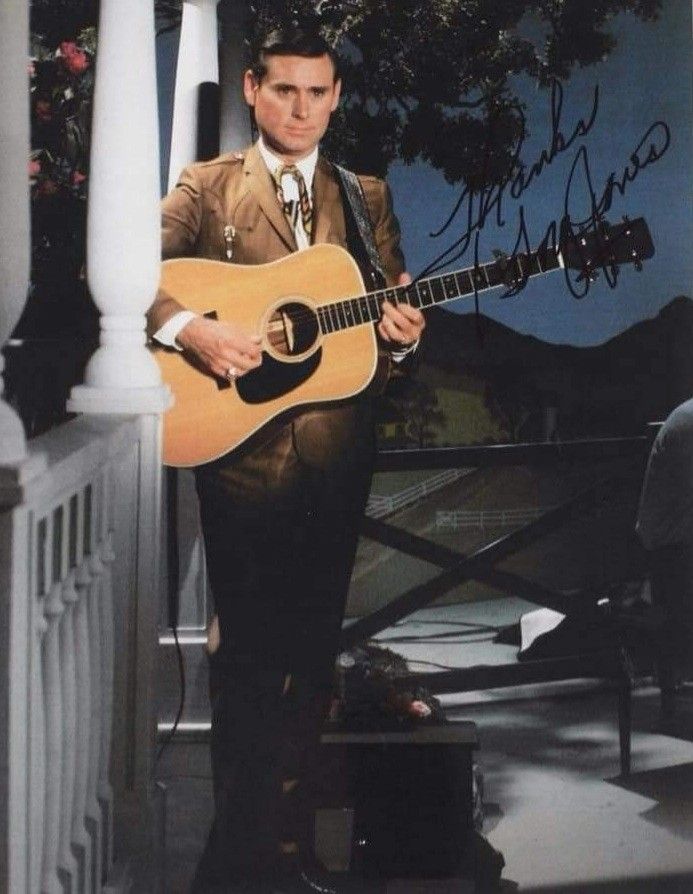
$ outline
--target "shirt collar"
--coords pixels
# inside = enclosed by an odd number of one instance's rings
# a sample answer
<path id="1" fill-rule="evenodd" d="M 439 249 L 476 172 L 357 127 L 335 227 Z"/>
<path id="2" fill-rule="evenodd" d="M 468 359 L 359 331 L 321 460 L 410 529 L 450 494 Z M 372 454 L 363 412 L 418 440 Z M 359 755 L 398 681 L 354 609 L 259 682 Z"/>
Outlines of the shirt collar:
<path id="1" fill-rule="evenodd" d="M 302 175 L 304 179 L 309 196 L 311 193 L 318 156 L 318 146 L 306 157 L 295 163 Z M 285 165 L 286 163 L 269 150 L 265 144 L 261 135 L 257 144 L 260 153 L 270 173 L 274 174 L 275 171 Z"/>

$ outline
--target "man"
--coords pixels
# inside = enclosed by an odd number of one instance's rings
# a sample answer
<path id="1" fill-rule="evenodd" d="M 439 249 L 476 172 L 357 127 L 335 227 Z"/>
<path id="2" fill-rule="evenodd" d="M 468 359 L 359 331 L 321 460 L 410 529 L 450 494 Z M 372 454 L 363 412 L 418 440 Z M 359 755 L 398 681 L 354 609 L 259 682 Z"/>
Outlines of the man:
<path id="1" fill-rule="evenodd" d="M 311 858 L 313 809 L 307 770 L 315 761 L 321 725 L 328 707 L 346 594 L 372 470 L 373 434 L 370 394 L 332 406 L 303 412 L 259 445 L 196 469 L 196 478 L 211 586 L 219 621 L 221 644 L 211 657 L 212 751 L 216 818 L 196 878 L 195 891 L 270 890 L 291 892 L 331 890 L 325 879 L 317 879 Z M 347 245 L 347 218 L 334 168 L 318 152 L 318 144 L 339 101 L 341 84 L 332 50 L 319 35 L 291 27 L 266 37 L 244 77 L 244 95 L 253 112 L 261 139 L 251 149 L 188 168 L 163 204 L 164 257 L 193 255 L 248 264 L 271 262 L 318 241 Z M 159 341 L 181 348 L 212 374 L 235 381 L 263 362 L 258 334 L 191 314 L 163 293 L 150 310 L 149 326 Z M 399 246 L 399 231 L 385 183 L 362 176 L 361 183 L 382 265 L 390 285 L 408 283 Z M 384 304 L 377 330 L 382 357 L 396 362 L 419 341 L 424 325 L 420 311 Z"/>
<path id="2" fill-rule="evenodd" d="M 658 674 L 662 697 L 662 711 L 665 718 L 673 715 L 676 689 L 691 678 L 693 647 L 693 398 L 676 407 L 661 426 L 652 445 L 644 478 L 635 530 L 649 553 L 653 603 L 661 607 L 664 614 L 664 622 L 655 643 Z"/>

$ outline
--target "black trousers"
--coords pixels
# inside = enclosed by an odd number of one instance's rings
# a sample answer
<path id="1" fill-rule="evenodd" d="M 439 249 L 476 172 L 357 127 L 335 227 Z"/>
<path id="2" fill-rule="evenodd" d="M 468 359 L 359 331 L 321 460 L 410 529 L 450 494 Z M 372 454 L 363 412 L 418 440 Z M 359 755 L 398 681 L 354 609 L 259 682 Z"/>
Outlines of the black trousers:
<path id="1" fill-rule="evenodd" d="M 218 881 L 239 876 L 254 877 L 275 861 L 279 842 L 295 842 L 301 850 L 312 847 L 312 779 L 316 765 L 321 727 L 329 706 L 344 609 L 362 515 L 370 484 L 373 457 L 370 453 L 336 470 L 322 471 L 303 467 L 288 489 L 248 503 L 220 490 L 213 474 L 198 473 L 197 485 L 211 586 L 221 631 L 221 646 L 210 660 L 210 691 L 212 706 L 211 746 L 216 817 L 199 870 L 197 878 Z"/>
<path id="2" fill-rule="evenodd" d="M 654 604 L 660 606 L 664 613 L 664 622 L 656 642 L 656 656 L 660 685 L 663 691 L 671 691 L 681 679 L 688 679 L 692 670 L 693 640 L 693 543 L 676 543 L 658 547 L 650 552 L 652 593 Z"/>

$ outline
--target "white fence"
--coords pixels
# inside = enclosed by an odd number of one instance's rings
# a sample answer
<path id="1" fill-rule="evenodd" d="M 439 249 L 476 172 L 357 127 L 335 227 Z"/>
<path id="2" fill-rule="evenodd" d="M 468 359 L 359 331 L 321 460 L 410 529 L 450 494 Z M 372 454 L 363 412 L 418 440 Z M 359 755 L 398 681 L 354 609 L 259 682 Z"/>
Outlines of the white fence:
<path id="1" fill-rule="evenodd" d="M 368 499 L 365 513 L 372 518 L 382 518 L 398 510 L 415 503 L 434 492 L 451 483 L 471 473 L 474 469 L 449 469 L 440 472 L 422 482 L 412 485 L 393 495 L 379 495 L 371 494 Z"/>
<path id="2" fill-rule="evenodd" d="M 436 528 L 452 530 L 475 528 L 479 529 L 505 527 L 516 527 L 530 522 L 538 518 L 552 507 L 531 507 L 525 508 L 490 510 L 440 510 L 436 512 Z"/>
<path id="3" fill-rule="evenodd" d="M 156 417 L 123 419 L 82 417 L 33 441 L 27 463 L 14 480 L 0 478 L 0 541 L 3 601 L 0 613 L 0 694 L 8 723 L 0 752 L 1 790 L 6 793 L 0 843 L 0 890 L 13 894 L 111 892 L 128 890 L 128 873 L 115 857 L 132 857 L 135 838 L 146 816 L 155 719 L 149 679 L 156 638 L 155 572 L 158 525 L 151 513 L 159 497 L 153 465 L 157 451 Z"/>

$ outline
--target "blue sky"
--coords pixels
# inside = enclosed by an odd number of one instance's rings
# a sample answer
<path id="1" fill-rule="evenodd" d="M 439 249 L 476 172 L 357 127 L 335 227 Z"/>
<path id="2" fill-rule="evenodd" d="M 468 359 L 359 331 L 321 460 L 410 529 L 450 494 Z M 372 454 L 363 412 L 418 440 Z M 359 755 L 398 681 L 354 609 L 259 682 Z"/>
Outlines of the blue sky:
<path id="1" fill-rule="evenodd" d="M 566 181 L 579 146 L 587 147 L 595 190 L 600 194 L 611 171 L 622 172 L 639 142 L 655 121 L 665 121 L 671 133 L 671 144 L 660 160 L 640 172 L 623 197 L 617 195 L 608 219 L 617 223 L 623 214 L 646 217 L 655 245 L 655 255 L 639 274 L 632 267 L 623 267 L 615 291 L 598 282 L 581 302 L 572 297 L 559 271 L 532 281 L 519 296 L 501 301 L 499 290 L 481 295 L 481 312 L 517 330 L 551 342 L 584 345 L 599 344 L 640 320 L 655 316 L 658 310 L 678 294 L 691 295 L 691 241 L 693 233 L 691 214 L 691 105 L 691 6 L 689 0 L 665 0 L 663 13 L 657 23 L 642 23 L 630 16 L 622 15 L 612 23 L 618 46 L 603 64 L 578 70 L 564 86 L 563 133 L 568 137 L 579 118 L 587 118 L 592 107 L 594 87 L 599 84 L 600 96 L 598 115 L 590 132 L 552 162 L 519 200 L 505 199 L 506 227 L 485 226 L 480 245 L 480 260 L 492 260 L 492 249 L 512 250 L 516 236 L 519 207 L 523 205 L 531 240 L 539 240 L 550 220 L 561 217 Z M 447 184 L 439 173 L 422 164 L 408 166 L 394 164 L 388 177 L 403 230 L 403 242 L 409 270 L 416 275 L 455 240 L 454 226 L 436 240 L 429 235 L 444 223 L 462 190 Z M 551 140 L 549 93 L 524 80 L 518 88 L 526 104 L 528 132 L 522 158 L 531 163 Z M 472 303 L 462 300 L 446 306 L 457 312 L 470 312 Z M 453 267 L 469 267 L 474 261 L 471 251 Z"/>

